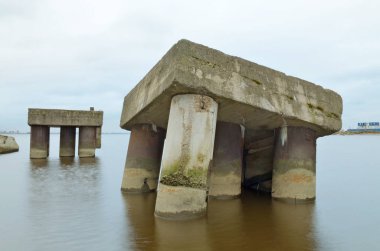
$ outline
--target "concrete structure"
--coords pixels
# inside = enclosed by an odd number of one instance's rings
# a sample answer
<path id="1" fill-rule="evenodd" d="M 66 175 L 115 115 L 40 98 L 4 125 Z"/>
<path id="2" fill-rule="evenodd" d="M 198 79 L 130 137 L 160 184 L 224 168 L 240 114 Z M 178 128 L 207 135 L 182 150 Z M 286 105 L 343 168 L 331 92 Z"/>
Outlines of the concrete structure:
<path id="1" fill-rule="evenodd" d="M 243 160 L 244 133 L 245 129 L 242 125 L 225 122 L 218 122 L 216 127 L 215 144 L 213 156 L 213 164 L 210 168 L 210 175 L 209 196 L 213 198 L 226 199 L 237 197 L 241 194 L 242 168 Z"/>
<path id="2" fill-rule="evenodd" d="M 316 181 L 315 177 L 316 173 L 316 132 L 306 127 L 294 127 L 284 126 L 281 128 L 276 130 L 276 138 L 273 168 L 273 176 L 272 197 L 280 199 L 294 200 L 306 200 L 315 199 L 316 189 Z"/>
<path id="3" fill-rule="evenodd" d="M 19 147 L 15 140 L 15 138 L 10 136 L 0 135 L 0 154 L 10 153 L 19 151 Z"/>
<path id="4" fill-rule="evenodd" d="M 95 148 L 100 148 L 101 144 L 101 129 L 103 121 L 103 112 L 91 110 L 90 111 L 76 110 L 41 109 L 29 108 L 28 113 L 28 123 L 31 127 L 30 154 L 30 158 L 47 158 L 49 155 L 49 149 L 50 127 L 60 127 L 60 157 L 71 157 L 75 155 L 75 147 L 76 127 L 79 127 L 79 144 L 78 153 L 79 157 L 95 157 Z"/>
<path id="5" fill-rule="evenodd" d="M 151 124 L 156 128 L 167 129 L 162 159 L 156 206 L 156 215 L 169 218 L 192 217 L 205 214 L 207 205 L 206 198 L 208 193 L 219 196 L 235 197 L 239 195 L 238 176 L 242 173 L 241 181 L 265 184 L 271 190 L 271 176 L 273 172 L 273 197 L 296 200 L 315 198 L 315 141 L 317 137 L 328 135 L 341 129 L 342 99 L 338 94 L 322 87 L 237 57 L 230 56 L 216 50 L 182 39 L 170 49 L 167 53 L 125 98 L 120 124 L 123 129 L 131 130 L 138 124 Z M 241 149 L 241 136 L 250 134 L 244 140 L 244 173 L 239 164 Z M 231 126 L 222 133 L 215 135 L 216 122 Z M 134 165 L 134 169 L 144 169 L 143 165 Z M 238 127 L 245 128 L 245 133 L 239 132 Z M 251 178 L 261 177 L 255 181 Z M 308 150 L 302 151 L 303 146 Z M 254 159 L 260 162 L 255 164 Z"/>
<path id="6" fill-rule="evenodd" d="M 155 190 L 157 186 L 159 174 L 163 144 L 164 144 L 165 132 L 162 128 L 158 128 L 151 124 L 138 124 L 132 127 L 131 133 L 126 162 L 124 172 L 122 184 L 122 190 L 126 192 L 149 192 Z"/>
<path id="7" fill-rule="evenodd" d="M 272 178 L 273 164 L 274 150 L 275 134 L 275 130 L 249 130 L 245 136 L 245 159 L 244 182 L 244 187 L 260 191 L 267 192 L 271 192 L 272 188 Z"/>
<path id="8" fill-rule="evenodd" d="M 206 214 L 207 204 L 206 205 L 208 175 L 209 167 L 212 163 L 217 114 L 218 105 L 213 99 L 206 96 L 195 94 L 176 95 L 172 98 L 167 132 L 177 132 L 175 133 L 168 133 L 166 138 L 163 152 L 161 170 L 159 182 L 155 213 L 158 216 L 172 218 L 189 218 Z"/>

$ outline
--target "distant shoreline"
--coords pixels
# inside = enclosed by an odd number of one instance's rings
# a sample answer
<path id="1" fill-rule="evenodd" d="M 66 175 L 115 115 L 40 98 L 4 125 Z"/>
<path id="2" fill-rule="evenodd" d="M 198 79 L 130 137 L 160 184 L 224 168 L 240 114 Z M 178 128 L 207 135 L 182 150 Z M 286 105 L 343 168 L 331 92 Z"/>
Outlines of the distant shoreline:
<path id="1" fill-rule="evenodd" d="M 333 134 L 334 135 L 344 135 L 342 136 L 347 135 L 373 135 L 380 134 L 380 132 L 378 131 L 340 131 Z"/>

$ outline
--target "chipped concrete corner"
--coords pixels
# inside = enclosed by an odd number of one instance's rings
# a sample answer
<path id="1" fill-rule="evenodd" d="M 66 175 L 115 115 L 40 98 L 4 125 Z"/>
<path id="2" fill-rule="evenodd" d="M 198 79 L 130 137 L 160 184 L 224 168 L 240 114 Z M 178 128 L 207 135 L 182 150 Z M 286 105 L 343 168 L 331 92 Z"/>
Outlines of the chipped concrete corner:
<path id="1" fill-rule="evenodd" d="M 134 184 L 138 192 L 146 185 L 154 189 L 158 183 L 157 193 L 156 215 L 160 217 L 173 218 L 177 216 L 203 215 L 207 210 L 207 197 L 234 198 L 239 197 L 241 190 L 241 182 L 246 187 L 255 187 L 259 190 L 272 192 L 274 198 L 293 199 L 315 199 L 315 141 L 319 137 L 331 134 L 341 129 L 342 99 L 337 93 L 306 81 L 213 49 L 185 40 L 179 40 L 125 98 L 120 121 L 121 129 L 132 130 L 131 138 L 149 138 L 151 133 L 147 131 L 143 132 L 133 129 L 140 125 L 148 125 L 166 132 L 166 137 L 148 146 L 157 149 L 143 152 L 147 156 L 154 159 L 154 175 L 145 171 L 144 162 L 134 162 L 132 175 L 129 165 L 134 158 L 134 154 L 128 153 L 122 187 Z M 133 149 L 140 149 L 144 143 L 131 139 L 129 147 Z M 218 128 L 227 128 L 222 134 L 218 133 Z"/>

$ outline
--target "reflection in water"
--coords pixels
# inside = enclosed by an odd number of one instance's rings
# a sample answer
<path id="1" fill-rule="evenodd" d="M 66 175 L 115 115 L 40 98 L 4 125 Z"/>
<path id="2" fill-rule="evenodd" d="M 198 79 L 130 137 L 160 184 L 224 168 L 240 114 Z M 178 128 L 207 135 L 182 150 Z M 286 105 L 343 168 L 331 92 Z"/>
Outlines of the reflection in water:
<path id="1" fill-rule="evenodd" d="M 97 219 L 100 215 L 100 188 L 99 183 L 101 171 L 100 166 L 100 161 L 95 159 L 85 162 L 72 158 L 59 158 L 61 159 L 39 160 L 35 160 L 31 161 L 29 183 L 28 214 L 32 231 L 30 233 L 31 242 L 36 243 L 40 246 L 44 247 L 48 250 L 55 250 L 63 245 L 74 246 L 85 243 L 90 243 L 94 236 L 95 231 L 87 231 L 92 227 L 96 228 L 97 223 Z M 52 240 L 45 236 L 53 236 L 59 233 L 61 234 Z M 83 232 L 78 236 L 78 231 Z"/>
<path id="2" fill-rule="evenodd" d="M 281 247 L 281 250 L 317 250 L 316 239 L 314 227 L 314 218 L 315 204 L 312 202 L 305 204 L 292 204 L 273 200 L 272 205 L 271 217 L 273 220 L 273 225 L 275 226 L 274 237 L 277 247 Z"/>
<path id="3" fill-rule="evenodd" d="M 31 159 L 30 161 L 31 167 L 32 169 L 36 168 L 40 168 L 47 167 L 48 165 L 48 159 Z"/>
<path id="4" fill-rule="evenodd" d="M 60 157 L 60 167 L 69 167 L 73 165 L 74 163 L 75 158 L 73 157 Z"/>
<path id="5" fill-rule="evenodd" d="M 134 248 L 140 250 L 233 250 L 237 249 L 246 250 L 254 249 L 259 250 L 316 250 L 313 223 L 314 203 L 308 204 L 295 205 L 274 201 L 268 196 L 246 191 L 240 199 L 230 200 L 209 200 L 208 216 L 201 219 L 186 221 L 171 221 L 154 218 L 155 193 L 145 194 L 123 194 L 128 209 L 127 214 L 134 234 L 130 240 L 134 242 Z"/>
<path id="6" fill-rule="evenodd" d="M 79 158 L 79 162 L 81 166 L 99 166 L 99 158 L 97 157 L 93 157 L 95 158 Z"/>
<path id="7" fill-rule="evenodd" d="M 124 237 L 129 240 L 132 244 L 133 248 L 139 250 L 155 250 L 156 245 L 155 226 L 155 222 L 153 217 L 156 197 L 156 193 L 131 194 L 121 193 L 125 203 L 125 211 L 126 215 L 130 222 L 134 233 Z"/>
<path id="8" fill-rule="evenodd" d="M 317 196 L 316 203 L 297 205 L 273 201 L 270 197 L 253 192 L 245 191 L 240 199 L 226 201 L 210 200 L 207 217 L 198 220 L 178 222 L 161 220 L 154 217 L 155 193 L 143 194 L 121 194 L 120 188 L 128 140 L 126 135 L 107 135 L 103 137 L 102 146 L 95 159 L 59 158 L 59 134 L 52 134 L 50 155 L 48 159 L 36 160 L 29 160 L 29 135 L 18 135 L 16 139 L 20 146 L 20 152 L 0 157 L 0 250 L 169 250 L 328 250 L 380 250 L 379 233 L 380 190 L 378 186 L 380 174 L 380 155 L 377 154 L 380 136 L 332 136 L 318 140 Z M 347 184 L 359 184 L 351 189 Z"/>

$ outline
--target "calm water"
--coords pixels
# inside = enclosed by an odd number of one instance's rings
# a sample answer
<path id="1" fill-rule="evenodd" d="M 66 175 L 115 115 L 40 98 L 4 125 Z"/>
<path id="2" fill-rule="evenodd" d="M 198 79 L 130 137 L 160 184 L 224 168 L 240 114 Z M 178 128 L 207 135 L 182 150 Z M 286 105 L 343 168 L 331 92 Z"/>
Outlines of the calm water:
<path id="1" fill-rule="evenodd" d="M 317 198 L 314 204 L 294 205 L 273 201 L 265 196 L 251 192 L 245 192 L 241 199 L 226 201 L 209 200 L 208 217 L 194 221 L 182 222 L 164 221 L 153 217 L 155 194 L 137 195 L 125 195 L 120 192 L 120 187 L 129 135 L 103 135 L 102 149 L 98 150 L 96 159 L 58 159 L 59 135 L 51 135 L 50 156 L 48 160 L 30 161 L 29 156 L 29 135 L 15 135 L 20 147 L 20 152 L 0 156 L 0 250 L 181 250 L 366 250 L 380 250 L 380 156 L 379 152 L 380 136 L 330 136 L 318 140 L 317 165 Z"/>

